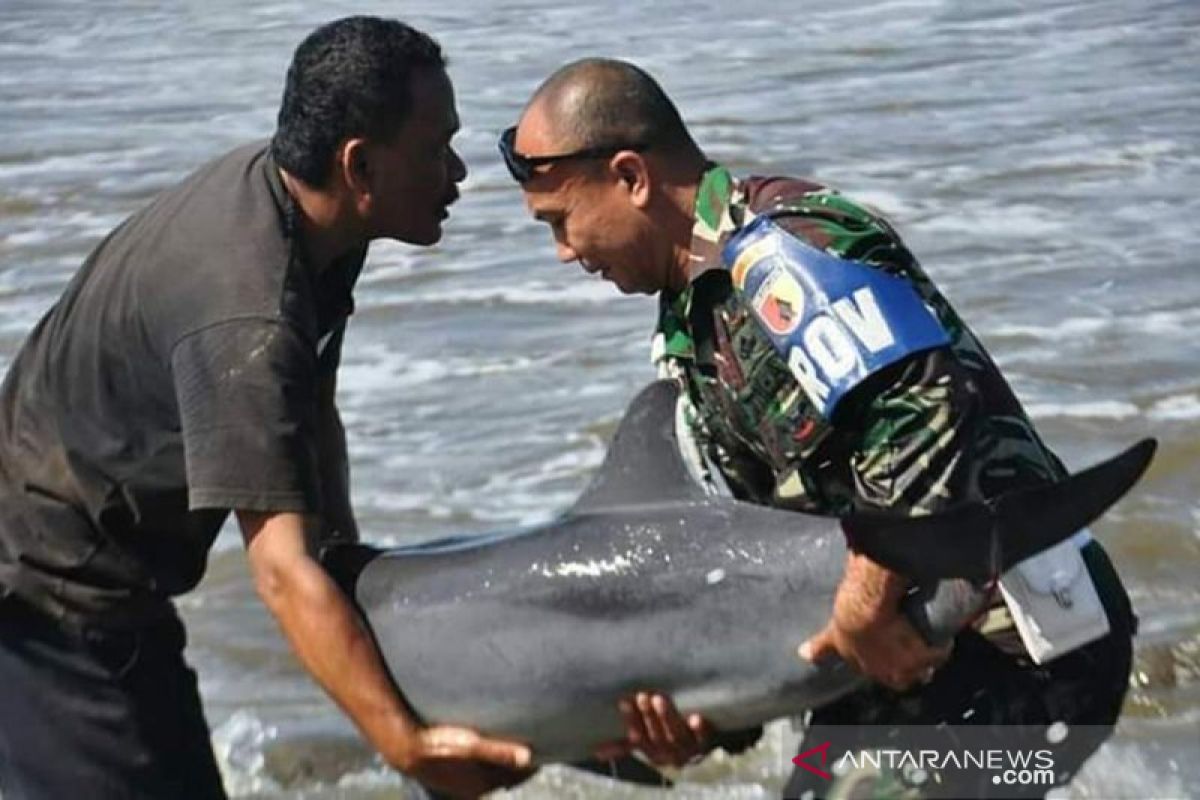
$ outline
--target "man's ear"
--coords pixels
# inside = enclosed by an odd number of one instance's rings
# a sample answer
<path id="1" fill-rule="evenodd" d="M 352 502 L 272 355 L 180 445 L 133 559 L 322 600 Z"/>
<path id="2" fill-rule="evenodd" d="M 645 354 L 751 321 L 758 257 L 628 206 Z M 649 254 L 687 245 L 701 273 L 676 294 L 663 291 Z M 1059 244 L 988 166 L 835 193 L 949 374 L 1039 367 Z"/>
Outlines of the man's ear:
<path id="1" fill-rule="evenodd" d="M 351 138 L 342 141 L 335 154 L 335 167 L 339 172 L 343 182 L 357 202 L 371 196 L 371 167 L 366 140 L 361 138 Z"/>
<path id="2" fill-rule="evenodd" d="M 649 165 L 642 155 L 632 150 L 623 150 L 614 155 L 609 162 L 610 168 L 628 195 L 632 203 L 639 208 L 645 208 L 649 203 L 651 191 L 651 186 Z"/>

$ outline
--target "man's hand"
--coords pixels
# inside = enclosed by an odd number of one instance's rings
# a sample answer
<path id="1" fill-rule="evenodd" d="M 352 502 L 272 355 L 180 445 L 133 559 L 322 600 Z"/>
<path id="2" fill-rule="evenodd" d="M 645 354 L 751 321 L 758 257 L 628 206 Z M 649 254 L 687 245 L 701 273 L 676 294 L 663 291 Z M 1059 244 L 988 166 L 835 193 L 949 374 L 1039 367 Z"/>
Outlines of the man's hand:
<path id="1" fill-rule="evenodd" d="M 670 698 L 664 695 L 647 692 L 640 692 L 630 698 L 622 699 L 618 705 L 626 726 L 626 739 L 605 744 L 595 751 L 595 757 L 600 760 L 611 760 L 625 756 L 634 750 L 640 751 L 649 761 L 658 766 L 681 767 L 712 749 L 712 728 L 699 714 L 689 715 L 686 719 L 681 715 Z"/>
<path id="2" fill-rule="evenodd" d="M 836 594 L 832 618 L 826 628 L 800 646 L 799 656 L 813 664 L 832 656 L 839 656 L 863 675 L 896 691 L 903 691 L 919 681 L 927 681 L 937 667 L 949 657 L 950 645 L 940 648 L 930 647 L 901 612 L 900 602 L 906 590 L 905 578 L 860 555 L 852 553 L 848 557 L 844 576 Z"/>
<path id="3" fill-rule="evenodd" d="M 391 765 L 431 789 L 454 798 L 475 798 L 494 789 L 511 787 L 524 781 L 534 773 L 529 747 L 513 742 L 485 738 L 471 729 L 451 726 L 436 726 L 419 729 L 408 738 L 407 746 Z"/>

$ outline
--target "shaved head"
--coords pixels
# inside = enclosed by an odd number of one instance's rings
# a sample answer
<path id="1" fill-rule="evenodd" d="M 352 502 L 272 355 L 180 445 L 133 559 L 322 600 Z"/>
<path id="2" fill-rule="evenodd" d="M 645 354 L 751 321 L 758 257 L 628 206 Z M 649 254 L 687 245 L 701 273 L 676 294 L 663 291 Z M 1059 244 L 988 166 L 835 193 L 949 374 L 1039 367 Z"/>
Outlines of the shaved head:
<path id="1" fill-rule="evenodd" d="M 613 59 L 589 58 L 570 63 L 553 73 L 537 90 L 526 107 L 526 113 L 541 116 L 553 134 L 558 149 L 567 150 L 634 145 L 653 146 L 664 154 L 696 156 L 699 150 L 687 130 L 676 107 L 655 80 L 643 70 L 629 63 Z"/>
<path id="2" fill-rule="evenodd" d="M 552 74 L 533 94 L 515 130 L 506 131 L 499 144 L 511 172 L 521 187 L 530 214 L 550 227 L 561 262 L 578 262 L 586 272 L 599 275 L 626 293 L 655 293 L 670 288 L 678 291 L 687 285 L 695 197 L 708 162 L 688 132 L 677 109 L 656 81 L 640 68 L 619 60 L 591 58 L 570 63 Z"/>

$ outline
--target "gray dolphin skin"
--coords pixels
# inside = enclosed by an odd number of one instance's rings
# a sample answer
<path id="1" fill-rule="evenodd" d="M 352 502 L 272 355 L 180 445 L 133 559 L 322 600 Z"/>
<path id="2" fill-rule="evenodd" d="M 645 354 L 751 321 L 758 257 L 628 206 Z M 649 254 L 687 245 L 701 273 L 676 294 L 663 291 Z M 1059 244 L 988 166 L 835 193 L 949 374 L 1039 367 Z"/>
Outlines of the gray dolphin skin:
<path id="1" fill-rule="evenodd" d="M 984 579 L 1076 532 L 1124 494 L 1147 466 L 1154 446 L 1145 442 L 1119 457 L 1023 500 L 978 504 L 915 521 L 880 515 L 855 515 L 843 521 L 759 506 L 709 494 L 691 478 L 678 450 L 674 428 L 677 387 L 663 380 L 647 387 L 631 403 L 596 478 L 572 508 L 551 523 L 523 530 L 449 539 L 383 551 L 352 544 L 327 550 L 322 560 L 366 618 L 391 673 L 411 707 L 426 721 L 461 724 L 530 744 L 539 763 L 585 761 L 597 745 L 624 735 L 616 701 L 639 689 L 668 692 L 683 712 L 700 712 L 720 730 L 739 730 L 823 704 L 850 690 L 862 679 L 840 661 L 812 666 L 797 659 L 796 647 L 827 624 L 851 536 L 855 548 L 923 583 L 929 590 L 909 597 L 905 607 L 928 639 L 945 641 L 981 611 L 989 596 L 965 580 L 932 580 L 965 576 Z M 948 543 L 950 555 L 922 565 L 929 548 Z M 901 544 L 907 535 L 916 542 L 916 556 Z"/>

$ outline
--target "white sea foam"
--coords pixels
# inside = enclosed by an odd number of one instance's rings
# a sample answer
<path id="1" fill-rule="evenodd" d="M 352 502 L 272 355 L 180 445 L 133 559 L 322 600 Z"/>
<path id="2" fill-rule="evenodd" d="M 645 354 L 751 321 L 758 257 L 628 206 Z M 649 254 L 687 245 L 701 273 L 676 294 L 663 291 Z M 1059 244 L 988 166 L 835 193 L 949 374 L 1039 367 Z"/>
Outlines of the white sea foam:
<path id="1" fill-rule="evenodd" d="M 1076 317 L 1063 319 L 1055 323 L 1047 325 L 1001 323 L 987 328 L 988 337 L 1011 336 L 1020 336 L 1042 340 L 1059 341 L 1065 338 L 1074 337 L 1089 336 L 1113 326 L 1115 320 L 1105 317 Z"/>
<path id="2" fill-rule="evenodd" d="M 1200 308 L 1190 307 L 1177 309 L 1155 311 L 1126 318 L 1125 324 L 1135 330 L 1160 335 L 1174 335 L 1185 334 L 1189 342 L 1194 335 L 1196 327 L 1200 324 Z"/>
<path id="3" fill-rule="evenodd" d="M 432 492 L 399 492 L 391 491 L 383 492 L 373 491 L 365 493 L 358 493 L 358 506 L 360 512 L 385 513 L 391 515 L 403 515 L 418 512 L 432 519 L 449 519 L 459 510 L 439 500 L 438 495 Z"/>
<path id="4" fill-rule="evenodd" d="M 1130 402 L 1111 400 L 1075 403 L 1056 403 L 1050 402 L 1026 404 L 1025 408 L 1031 417 L 1036 418 L 1063 417 L 1101 419 L 1124 419 L 1136 416 L 1140 413 L 1138 407 Z"/>
<path id="5" fill-rule="evenodd" d="M 436 359 L 414 357 L 381 343 L 373 343 L 352 349 L 339 370 L 339 381 L 346 408 L 353 408 L 361 403 L 371 403 L 383 393 L 390 398 L 399 390 L 447 379 L 488 376 L 535 369 L 553 356 L 535 357 L 518 355 L 489 357 L 455 357 Z"/>
<path id="6" fill-rule="evenodd" d="M 95 174 L 109 174 L 116 171 L 141 169 L 145 163 L 154 161 L 161 157 L 160 151 L 152 146 L 115 152 L 97 151 L 51 155 L 39 159 L 0 164 L 0 180 L 17 185 L 29 180 L 44 179 L 48 176 L 57 175 L 75 178 L 80 175 Z"/>
<path id="7" fill-rule="evenodd" d="M 1095 755 L 1087 761 L 1070 786 L 1053 790 L 1046 796 L 1055 800 L 1073 798 L 1186 798 L 1195 796 L 1187 789 L 1188 777 L 1182 774 L 1180 760 L 1171 758 L 1163 753 L 1146 750 L 1142 744 L 1109 740 L 1104 743 Z"/>
<path id="8" fill-rule="evenodd" d="M 122 215 L 87 211 L 76 211 L 60 217 L 55 217 L 51 220 L 46 218 L 34 217 L 24 219 L 22 228 L 0 239 L 0 244 L 14 248 L 35 247 L 51 242 L 78 237 L 89 239 L 99 239 L 108 234 L 122 220 Z M 81 263 L 85 254 L 81 253 L 76 262 Z"/>
<path id="9" fill-rule="evenodd" d="M 394 797 L 398 800 L 427 800 L 428 796 L 423 790 L 405 781 L 397 771 L 384 767 L 379 767 L 346 774 L 337 781 L 338 797 L 355 795 L 343 795 L 342 792 L 355 790 L 366 791 L 369 797 L 382 796 L 382 790 L 387 789 L 391 791 L 385 796 Z M 403 792 L 398 795 L 394 792 Z"/>
<path id="10" fill-rule="evenodd" d="M 427 306 L 432 305 L 510 305 L 595 306 L 618 301 L 622 298 L 615 288 L 598 278 L 560 283 L 533 281 L 519 285 L 505 285 L 479 286 L 434 290 L 381 291 L 363 299 L 363 308 Z"/>
<path id="11" fill-rule="evenodd" d="M 1156 401 L 1147 413 L 1150 418 L 1160 420 L 1191 420 L 1200 418 L 1200 397 L 1195 394 L 1187 394 L 1168 397 Z"/>
<path id="12" fill-rule="evenodd" d="M 1152 166 L 1160 160 L 1185 154 L 1183 148 L 1175 141 L 1167 139 L 1148 140 L 1121 146 L 1094 146 L 1087 138 L 1073 137 L 1063 137 L 1054 143 L 1056 150 L 1062 151 L 1051 155 L 1032 157 L 1015 166 L 1015 170 L 1007 170 L 1008 175 L 1023 175 L 1027 173 L 1081 174 L 1092 171 L 1127 171 Z"/>
<path id="13" fill-rule="evenodd" d="M 934 233 L 945 236 L 963 235 L 977 238 L 981 236 L 1018 239 L 1025 242 L 1060 234 L 1066 224 L 1061 216 L 1044 207 L 1030 204 L 990 205 L 974 202 L 955 207 L 954 213 L 932 216 L 914 224 L 924 237 Z"/>
<path id="14" fill-rule="evenodd" d="M 212 742 L 226 790 L 232 796 L 278 791 L 279 787 L 264 774 L 265 756 L 263 747 L 277 736 L 277 730 L 272 726 L 267 725 L 250 710 L 239 709 L 211 733 Z"/>
<path id="15" fill-rule="evenodd" d="M 390 392 L 442 379 L 450 373 L 450 364 L 430 359 L 409 359 L 399 353 L 380 346 L 368 346 L 355 353 L 355 359 L 342 364 L 339 370 L 339 384 L 346 408 L 351 409 L 360 401 L 369 402 L 383 392 Z"/>

